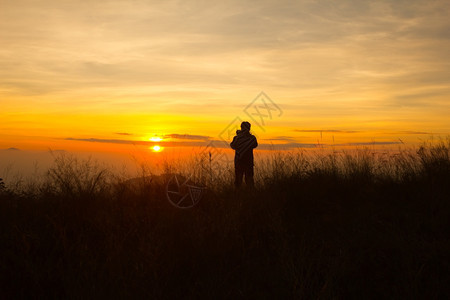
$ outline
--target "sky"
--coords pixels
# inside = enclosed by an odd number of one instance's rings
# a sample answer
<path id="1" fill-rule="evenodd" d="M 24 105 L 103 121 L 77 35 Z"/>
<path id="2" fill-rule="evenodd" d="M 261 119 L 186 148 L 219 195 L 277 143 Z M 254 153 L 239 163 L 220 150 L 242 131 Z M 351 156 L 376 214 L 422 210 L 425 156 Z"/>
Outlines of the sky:
<path id="1" fill-rule="evenodd" d="M 129 147 L 153 150 L 155 144 L 165 148 L 182 146 L 197 147 L 216 141 L 229 141 L 239 121 L 248 120 L 263 149 L 299 148 L 317 145 L 391 145 L 419 143 L 432 137 L 447 137 L 450 132 L 450 6 L 446 0 L 393 0 L 367 1 L 359 0 L 241 1 L 215 1 L 75 0 L 0 0 L 0 149 L 88 151 L 128 151 Z"/>

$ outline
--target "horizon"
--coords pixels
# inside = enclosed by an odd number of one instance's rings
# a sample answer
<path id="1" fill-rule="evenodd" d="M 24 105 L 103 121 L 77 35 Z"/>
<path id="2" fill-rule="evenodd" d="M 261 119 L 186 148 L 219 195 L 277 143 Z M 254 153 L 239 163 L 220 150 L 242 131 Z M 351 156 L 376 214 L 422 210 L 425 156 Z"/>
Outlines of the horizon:
<path id="1" fill-rule="evenodd" d="M 166 173 L 166 167 L 172 168 L 178 172 L 189 172 L 189 168 L 199 164 L 203 160 L 224 171 L 231 170 L 233 163 L 234 151 L 219 141 L 215 141 L 217 147 L 206 144 L 199 146 L 183 146 L 167 147 L 159 142 L 151 142 L 141 145 L 126 143 L 113 151 L 101 149 L 94 150 L 87 145 L 92 142 L 85 142 L 88 148 L 75 151 L 69 151 L 62 149 L 41 149 L 35 150 L 12 148 L 0 149 L 0 177 L 9 185 L 37 182 L 45 176 L 50 169 L 56 167 L 58 159 L 64 157 L 82 162 L 89 162 L 111 172 L 116 175 L 125 178 L 141 178 L 143 174 L 154 175 L 160 175 Z M 378 143 L 351 145 L 331 145 L 323 144 L 307 145 L 303 147 L 285 147 L 286 144 L 280 144 L 279 148 L 274 145 L 262 145 L 254 150 L 256 173 L 265 168 L 265 161 L 274 159 L 274 157 L 301 156 L 305 155 L 311 159 L 318 159 L 331 156 L 351 155 L 355 157 L 369 153 L 375 157 L 387 159 L 408 153 L 415 155 L 421 146 L 427 147 L 450 142 L 449 138 L 445 139 L 426 140 L 421 144 L 412 144 L 396 143 L 390 144 Z M 160 150 L 155 151 L 154 146 L 147 145 L 162 145 Z"/>

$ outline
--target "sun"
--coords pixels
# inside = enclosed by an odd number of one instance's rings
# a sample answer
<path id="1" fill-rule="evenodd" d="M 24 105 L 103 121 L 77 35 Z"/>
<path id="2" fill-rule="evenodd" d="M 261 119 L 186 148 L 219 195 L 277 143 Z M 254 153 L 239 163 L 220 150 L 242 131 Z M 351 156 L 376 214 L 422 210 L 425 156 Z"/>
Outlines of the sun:
<path id="1" fill-rule="evenodd" d="M 162 141 L 162 138 L 157 136 L 154 136 L 149 139 L 149 140 L 153 142 L 158 142 Z"/>
<path id="2" fill-rule="evenodd" d="M 155 145 L 151 147 L 152 151 L 155 152 L 160 152 L 165 148 L 158 145 Z"/>

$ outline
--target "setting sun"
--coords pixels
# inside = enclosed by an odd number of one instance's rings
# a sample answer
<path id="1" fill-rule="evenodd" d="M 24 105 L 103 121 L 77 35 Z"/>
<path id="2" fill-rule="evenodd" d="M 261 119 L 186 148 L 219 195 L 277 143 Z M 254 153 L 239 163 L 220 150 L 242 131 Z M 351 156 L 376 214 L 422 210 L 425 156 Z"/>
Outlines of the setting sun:
<path id="1" fill-rule="evenodd" d="M 155 152 L 160 152 L 165 148 L 158 145 L 156 145 L 150 148 Z"/>

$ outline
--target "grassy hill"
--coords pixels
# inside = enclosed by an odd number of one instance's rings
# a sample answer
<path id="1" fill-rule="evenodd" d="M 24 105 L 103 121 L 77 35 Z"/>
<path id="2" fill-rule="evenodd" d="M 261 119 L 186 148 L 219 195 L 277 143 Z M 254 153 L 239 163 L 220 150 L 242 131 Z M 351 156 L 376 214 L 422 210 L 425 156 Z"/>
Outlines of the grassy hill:
<path id="1" fill-rule="evenodd" d="M 209 187 L 197 207 L 185 210 L 176 209 L 167 202 L 165 178 L 145 174 L 139 179 L 121 178 L 91 161 L 81 161 L 67 155 L 55 157 L 55 164 L 41 181 L 31 185 L 13 188 L 0 184 L 0 297 L 5 298 L 106 298 L 150 298 L 154 299 L 193 298 L 296 298 L 345 299 L 416 298 L 441 299 L 450 297 L 450 145 L 449 141 L 436 144 L 428 144 L 413 152 L 406 151 L 392 156 L 380 155 L 364 150 L 311 157 L 303 154 L 278 154 L 257 165 L 257 189 L 235 191 L 232 185 L 232 170 L 212 170 L 201 166 L 181 171 Z"/>

